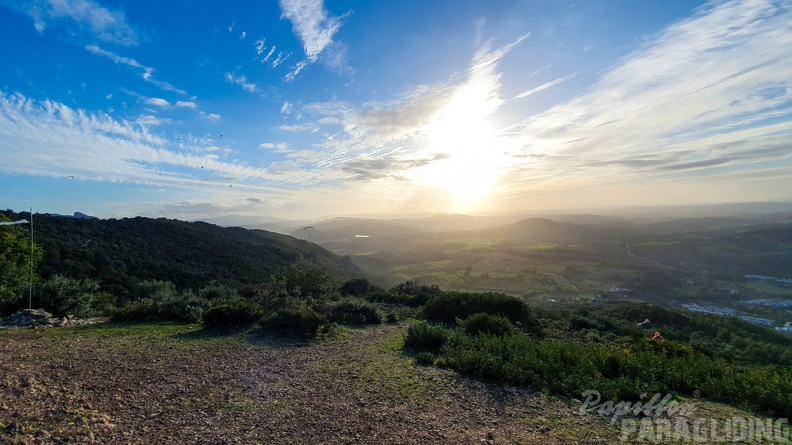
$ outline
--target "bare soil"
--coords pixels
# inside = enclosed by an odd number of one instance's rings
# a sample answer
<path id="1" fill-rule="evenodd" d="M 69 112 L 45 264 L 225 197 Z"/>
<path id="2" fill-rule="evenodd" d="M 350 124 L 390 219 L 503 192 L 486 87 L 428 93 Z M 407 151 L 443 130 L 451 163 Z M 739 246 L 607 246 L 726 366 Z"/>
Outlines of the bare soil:
<path id="1" fill-rule="evenodd" d="M 160 325 L 115 325 L 69 328 L 0 330 L 0 444 L 92 443 L 125 444 L 547 444 L 559 443 L 606 444 L 618 442 L 618 430 L 600 416 L 578 414 L 579 404 L 550 398 L 527 389 L 480 382 L 441 368 L 418 366 L 401 348 L 406 325 L 386 326 L 351 331 L 344 341 L 307 343 L 279 338 L 256 331 L 205 331 L 198 326 Z"/>

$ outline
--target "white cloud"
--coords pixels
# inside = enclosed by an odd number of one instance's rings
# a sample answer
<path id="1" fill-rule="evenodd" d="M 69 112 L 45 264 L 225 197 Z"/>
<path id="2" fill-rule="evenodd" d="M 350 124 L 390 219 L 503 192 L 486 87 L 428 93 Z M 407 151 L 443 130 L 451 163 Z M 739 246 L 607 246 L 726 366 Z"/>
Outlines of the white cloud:
<path id="1" fill-rule="evenodd" d="M 157 80 L 152 77 L 154 70 L 153 68 L 143 65 L 134 59 L 121 56 L 109 51 L 107 51 L 95 45 L 89 45 L 84 48 L 90 52 L 90 53 L 108 58 L 117 64 L 126 65 L 141 70 L 140 76 L 146 81 L 153 84 L 166 91 L 175 92 L 182 95 L 186 95 L 186 92 L 166 82 Z"/>
<path id="2" fill-rule="evenodd" d="M 176 107 L 195 109 L 196 109 L 197 106 L 195 102 L 191 101 L 177 101 L 176 103 Z"/>
<path id="3" fill-rule="evenodd" d="M 166 108 L 170 107 L 170 103 L 166 100 L 165 99 L 152 97 L 153 98 L 148 98 L 144 100 L 144 103 L 151 105 L 157 106 L 162 108 Z"/>
<path id="4" fill-rule="evenodd" d="M 788 8 L 781 8 L 770 2 L 737 1 L 703 8 L 694 17 L 672 25 L 655 40 L 645 45 L 608 72 L 587 94 L 530 119 L 517 129 L 535 146 L 568 144 L 560 151 L 604 155 L 650 153 L 670 147 L 669 143 L 701 138 L 716 133 L 728 133 L 745 126 L 760 126 L 763 121 L 778 118 L 778 106 L 792 100 L 792 65 L 786 62 L 792 55 L 792 35 L 789 31 L 792 15 Z"/>
<path id="5" fill-rule="evenodd" d="M 77 30 L 88 33 L 94 37 L 104 41 L 126 46 L 136 45 L 139 39 L 136 33 L 126 21 L 125 13 L 118 11 L 112 11 L 90 0 L 47 0 L 34 2 L 31 6 L 26 2 L 19 2 L 11 3 L 7 6 L 27 14 L 33 19 L 35 29 L 43 33 L 47 27 L 53 27 L 61 25 L 72 28 L 76 26 Z"/>
<path id="6" fill-rule="evenodd" d="M 309 60 L 315 61 L 320 53 L 332 42 L 332 38 L 342 25 L 341 17 L 329 17 L 322 0 L 281 0 L 280 4 L 283 17 L 291 21 L 295 32 L 303 45 L 305 53 Z"/>
<path id="7" fill-rule="evenodd" d="M 246 91 L 251 93 L 255 93 L 259 92 L 259 88 L 254 82 L 250 82 L 245 75 L 235 75 L 237 74 L 226 72 L 224 76 L 227 82 L 238 85 Z"/>
<path id="8" fill-rule="evenodd" d="M 76 176 L 90 180 L 174 186 L 189 189 L 217 187 L 210 180 L 184 174 L 184 167 L 200 172 L 201 166 L 234 178 L 264 178 L 266 171 L 239 164 L 228 163 L 197 153 L 198 148 L 185 150 L 168 149 L 170 142 L 149 132 L 148 126 L 163 122 L 153 116 L 143 115 L 135 122 L 119 121 L 103 113 L 92 113 L 49 100 L 35 101 L 22 95 L 0 92 L 0 138 L 4 141 L 0 171 L 13 174 L 59 177 Z"/>
<path id="9" fill-rule="evenodd" d="M 246 37 L 247 33 L 244 31 L 240 34 L 239 38 L 240 40 L 244 40 Z"/>
<path id="10" fill-rule="evenodd" d="M 290 152 L 289 145 L 286 143 L 263 143 L 258 146 L 262 149 L 275 151 L 281 153 L 286 153 Z"/>
<path id="11" fill-rule="evenodd" d="M 633 180 L 632 190 L 644 190 L 645 196 L 653 196 L 644 185 L 668 175 L 685 175 L 694 183 L 702 184 L 730 171 L 742 170 L 760 172 L 762 163 L 790 164 L 789 144 L 792 140 L 792 111 L 788 107 L 792 99 L 792 14 L 789 4 L 770 1 L 712 2 L 696 11 L 693 16 L 672 25 L 613 66 L 583 95 L 523 121 L 505 131 L 522 149 L 514 154 L 524 161 L 516 163 L 505 180 L 522 192 L 529 186 L 523 178 L 531 178 L 532 186 L 570 189 Z M 766 199 L 757 195 L 752 200 Z"/>
<path id="12" fill-rule="evenodd" d="M 274 44 L 268 53 L 263 59 L 262 57 L 262 63 L 267 63 L 270 59 L 276 50 L 276 46 Z"/>
<path id="13" fill-rule="evenodd" d="M 199 112 L 199 113 L 201 117 L 214 122 L 218 121 L 222 118 L 219 114 L 213 113 L 206 113 L 202 111 Z"/>
<path id="14" fill-rule="evenodd" d="M 272 68 L 276 68 L 290 57 L 292 53 L 289 53 L 279 52 L 277 56 L 271 63 Z"/>
<path id="15" fill-rule="evenodd" d="M 527 97 L 553 87 L 573 77 L 575 73 L 547 82 L 532 89 L 523 92 L 517 95 L 514 99 L 518 99 Z"/>
<path id="16" fill-rule="evenodd" d="M 168 123 L 171 121 L 168 119 L 159 118 L 153 115 L 140 115 L 134 122 L 137 124 L 147 126 L 157 126 Z"/>
<path id="17" fill-rule="evenodd" d="M 293 109 L 293 104 L 292 104 L 288 101 L 284 101 L 284 102 L 280 110 L 280 114 L 287 115 L 291 113 Z"/>
<path id="18" fill-rule="evenodd" d="M 265 48 L 266 38 L 261 38 L 263 39 L 255 40 L 254 45 L 257 55 L 261 56 Z"/>
<path id="19" fill-rule="evenodd" d="M 303 123 L 305 124 L 283 125 L 277 127 L 281 130 L 293 132 L 314 132 L 318 130 L 318 126 L 317 128 L 316 125 L 309 123 Z"/>
<path id="20" fill-rule="evenodd" d="M 283 17 L 291 21 L 293 26 L 293 30 L 302 43 L 306 59 L 298 63 L 287 76 L 286 80 L 292 80 L 303 69 L 309 64 L 317 61 L 320 54 L 334 43 L 333 37 L 341 27 L 346 16 L 336 17 L 330 16 L 325 8 L 323 0 L 280 0 L 280 5 Z M 330 60 L 330 64 L 335 67 L 345 66 L 346 62 L 344 49 L 339 49 Z"/>

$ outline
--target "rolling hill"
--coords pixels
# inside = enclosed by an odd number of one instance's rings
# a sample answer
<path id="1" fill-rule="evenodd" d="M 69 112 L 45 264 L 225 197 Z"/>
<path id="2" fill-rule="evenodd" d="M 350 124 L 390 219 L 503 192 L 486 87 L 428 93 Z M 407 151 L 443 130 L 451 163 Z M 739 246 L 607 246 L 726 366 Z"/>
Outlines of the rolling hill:
<path id="1" fill-rule="evenodd" d="M 106 290 L 117 293 L 124 293 L 139 280 L 165 280 L 173 282 L 179 288 L 196 288 L 216 280 L 238 285 L 248 285 L 267 281 L 272 274 L 292 264 L 304 262 L 324 268 L 339 281 L 358 274 L 359 270 L 349 257 L 338 256 L 317 245 L 288 236 L 262 230 L 250 230 L 236 227 L 224 228 L 207 223 L 137 217 L 133 218 L 99 220 L 63 218 L 47 215 L 35 215 L 35 238 L 44 250 L 44 257 L 39 267 L 41 275 L 45 278 L 57 273 L 64 274 L 80 279 L 89 278 L 98 280 Z"/>

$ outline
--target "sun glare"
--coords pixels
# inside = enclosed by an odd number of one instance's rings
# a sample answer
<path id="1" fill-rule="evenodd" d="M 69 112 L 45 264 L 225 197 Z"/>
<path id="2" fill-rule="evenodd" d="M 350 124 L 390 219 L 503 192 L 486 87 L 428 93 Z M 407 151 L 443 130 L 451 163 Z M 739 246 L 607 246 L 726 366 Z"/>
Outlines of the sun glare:
<path id="1" fill-rule="evenodd" d="M 476 202 L 490 194 L 497 175 L 497 157 L 499 141 L 489 121 L 489 116 L 499 107 L 500 101 L 492 92 L 491 86 L 485 81 L 465 85 L 456 92 L 429 128 L 428 150 L 434 155 L 444 157 L 428 165 L 421 173 L 424 182 L 434 187 L 447 192 L 453 196 L 456 210 L 467 210 L 476 206 Z"/>

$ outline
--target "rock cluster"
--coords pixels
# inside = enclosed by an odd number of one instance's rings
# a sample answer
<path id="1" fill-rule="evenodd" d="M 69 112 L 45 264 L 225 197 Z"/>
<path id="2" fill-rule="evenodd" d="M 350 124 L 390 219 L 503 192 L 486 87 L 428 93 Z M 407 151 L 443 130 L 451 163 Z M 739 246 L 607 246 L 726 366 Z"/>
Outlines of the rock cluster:
<path id="1" fill-rule="evenodd" d="M 96 321 L 76 319 L 70 315 L 62 318 L 54 317 L 43 309 L 23 309 L 0 322 L 0 327 L 51 327 L 74 326 L 94 323 Z"/>

